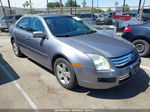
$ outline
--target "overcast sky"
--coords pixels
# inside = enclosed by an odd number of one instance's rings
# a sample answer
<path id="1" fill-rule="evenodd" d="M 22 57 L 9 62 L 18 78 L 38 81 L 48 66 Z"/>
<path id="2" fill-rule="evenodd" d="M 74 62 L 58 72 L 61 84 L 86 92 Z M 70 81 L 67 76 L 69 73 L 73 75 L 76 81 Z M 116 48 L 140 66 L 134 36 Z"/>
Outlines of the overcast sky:
<path id="1" fill-rule="evenodd" d="M 115 1 L 118 1 L 120 6 L 123 4 L 123 0 L 98 0 L 99 4 L 99 7 L 114 7 Z M 32 0 L 33 6 L 35 8 L 46 8 L 46 1 L 48 0 Z M 10 0 L 11 6 L 14 7 L 23 7 L 22 4 L 26 1 L 28 0 Z M 138 4 L 139 0 L 126 0 L 126 3 L 130 5 L 131 6 L 138 6 Z M 7 0 L 2 0 L 2 1 L 4 5 L 4 6 L 8 6 Z M 91 6 L 91 1 L 93 0 L 86 0 L 87 4 L 87 6 Z M 146 6 L 150 6 L 150 0 L 145 0 L 146 2 L 145 4 Z M 82 5 L 81 4 L 83 0 L 76 0 L 78 4 Z M 96 8 L 97 4 L 97 0 L 94 0 L 94 5 Z M 58 1 L 60 0 L 49 0 L 49 2 L 53 2 Z M 67 0 L 62 0 L 64 4 Z"/>

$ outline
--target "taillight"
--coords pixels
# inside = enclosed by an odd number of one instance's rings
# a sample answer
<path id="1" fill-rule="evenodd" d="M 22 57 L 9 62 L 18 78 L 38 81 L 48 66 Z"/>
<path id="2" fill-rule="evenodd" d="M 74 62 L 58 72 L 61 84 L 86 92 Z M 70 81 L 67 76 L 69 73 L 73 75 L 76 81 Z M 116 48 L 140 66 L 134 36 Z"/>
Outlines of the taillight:
<path id="1" fill-rule="evenodd" d="M 124 32 L 128 32 L 132 30 L 132 28 L 130 27 L 126 27 L 124 30 Z"/>

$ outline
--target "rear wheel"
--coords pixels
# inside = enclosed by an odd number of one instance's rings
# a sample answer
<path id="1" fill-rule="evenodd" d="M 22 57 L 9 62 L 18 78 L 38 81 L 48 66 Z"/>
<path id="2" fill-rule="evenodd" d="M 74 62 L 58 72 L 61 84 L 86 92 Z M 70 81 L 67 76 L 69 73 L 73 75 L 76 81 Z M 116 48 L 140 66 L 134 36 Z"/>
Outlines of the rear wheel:
<path id="1" fill-rule="evenodd" d="M 140 56 L 148 56 L 150 53 L 150 45 L 147 41 L 140 39 L 133 41 L 133 45 L 134 44 L 136 48 L 139 53 Z"/>
<path id="2" fill-rule="evenodd" d="M 17 57 L 19 57 L 23 56 L 23 55 L 19 49 L 15 41 L 15 39 L 13 39 L 12 42 L 12 46 L 14 53 Z"/>
<path id="3" fill-rule="evenodd" d="M 72 67 L 68 61 L 62 58 L 58 58 L 55 62 L 54 67 L 54 72 L 58 81 L 64 88 L 69 89 L 75 88 L 77 85 L 77 81 L 75 73 Z"/>

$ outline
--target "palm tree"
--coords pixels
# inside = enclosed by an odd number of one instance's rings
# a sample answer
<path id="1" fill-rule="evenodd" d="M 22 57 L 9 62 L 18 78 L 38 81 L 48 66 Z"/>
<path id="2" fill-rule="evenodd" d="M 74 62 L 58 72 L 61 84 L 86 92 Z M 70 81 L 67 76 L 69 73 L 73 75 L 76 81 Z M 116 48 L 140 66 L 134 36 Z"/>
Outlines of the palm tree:
<path id="1" fill-rule="evenodd" d="M 86 0 L 83 0 L 82 4 L 84 8 L 85 6 L 86 8 L 87 2 L 86 4 Z"/>
<path id="2" fill-rule="evenodd" d="M 117 8 L 119 4 L 117 0 L 115 3 L 116 8 Z"/>

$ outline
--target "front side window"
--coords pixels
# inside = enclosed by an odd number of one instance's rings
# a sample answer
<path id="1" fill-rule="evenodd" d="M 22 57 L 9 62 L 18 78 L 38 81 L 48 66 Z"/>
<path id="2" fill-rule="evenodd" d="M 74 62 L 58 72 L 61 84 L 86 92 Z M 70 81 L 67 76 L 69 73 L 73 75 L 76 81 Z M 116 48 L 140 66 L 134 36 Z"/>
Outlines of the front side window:
<path id="1" fill-rule="evenodd" d="M 31 18 L 27 17 L 22 19 L 18 22 L 17 27 L 26 31 L 29 31 L 29 25 L 30 19 Z"/>
<path id="2" fill-rule="evenodd" d="M 67 17 L 63 16 L 65 17 L 46 17 L 44 18 L 50 30 L 54 36 L 59 37 L 69 37 L 78 35 L 82 35 L 96 32 L 95 29 L 94 29 L 90 27 L 81 20 L 80 18 L 76 17 L 69 17 L 65 16 Z"/>
<path id="3" fill-rule="evenodd" d="M 30 29 L 31 32 L 42 31 L 40 32 L 45 32 L 44 27 L 41 21 L 37 18 L 33 18 L 31 22 Z"/>

